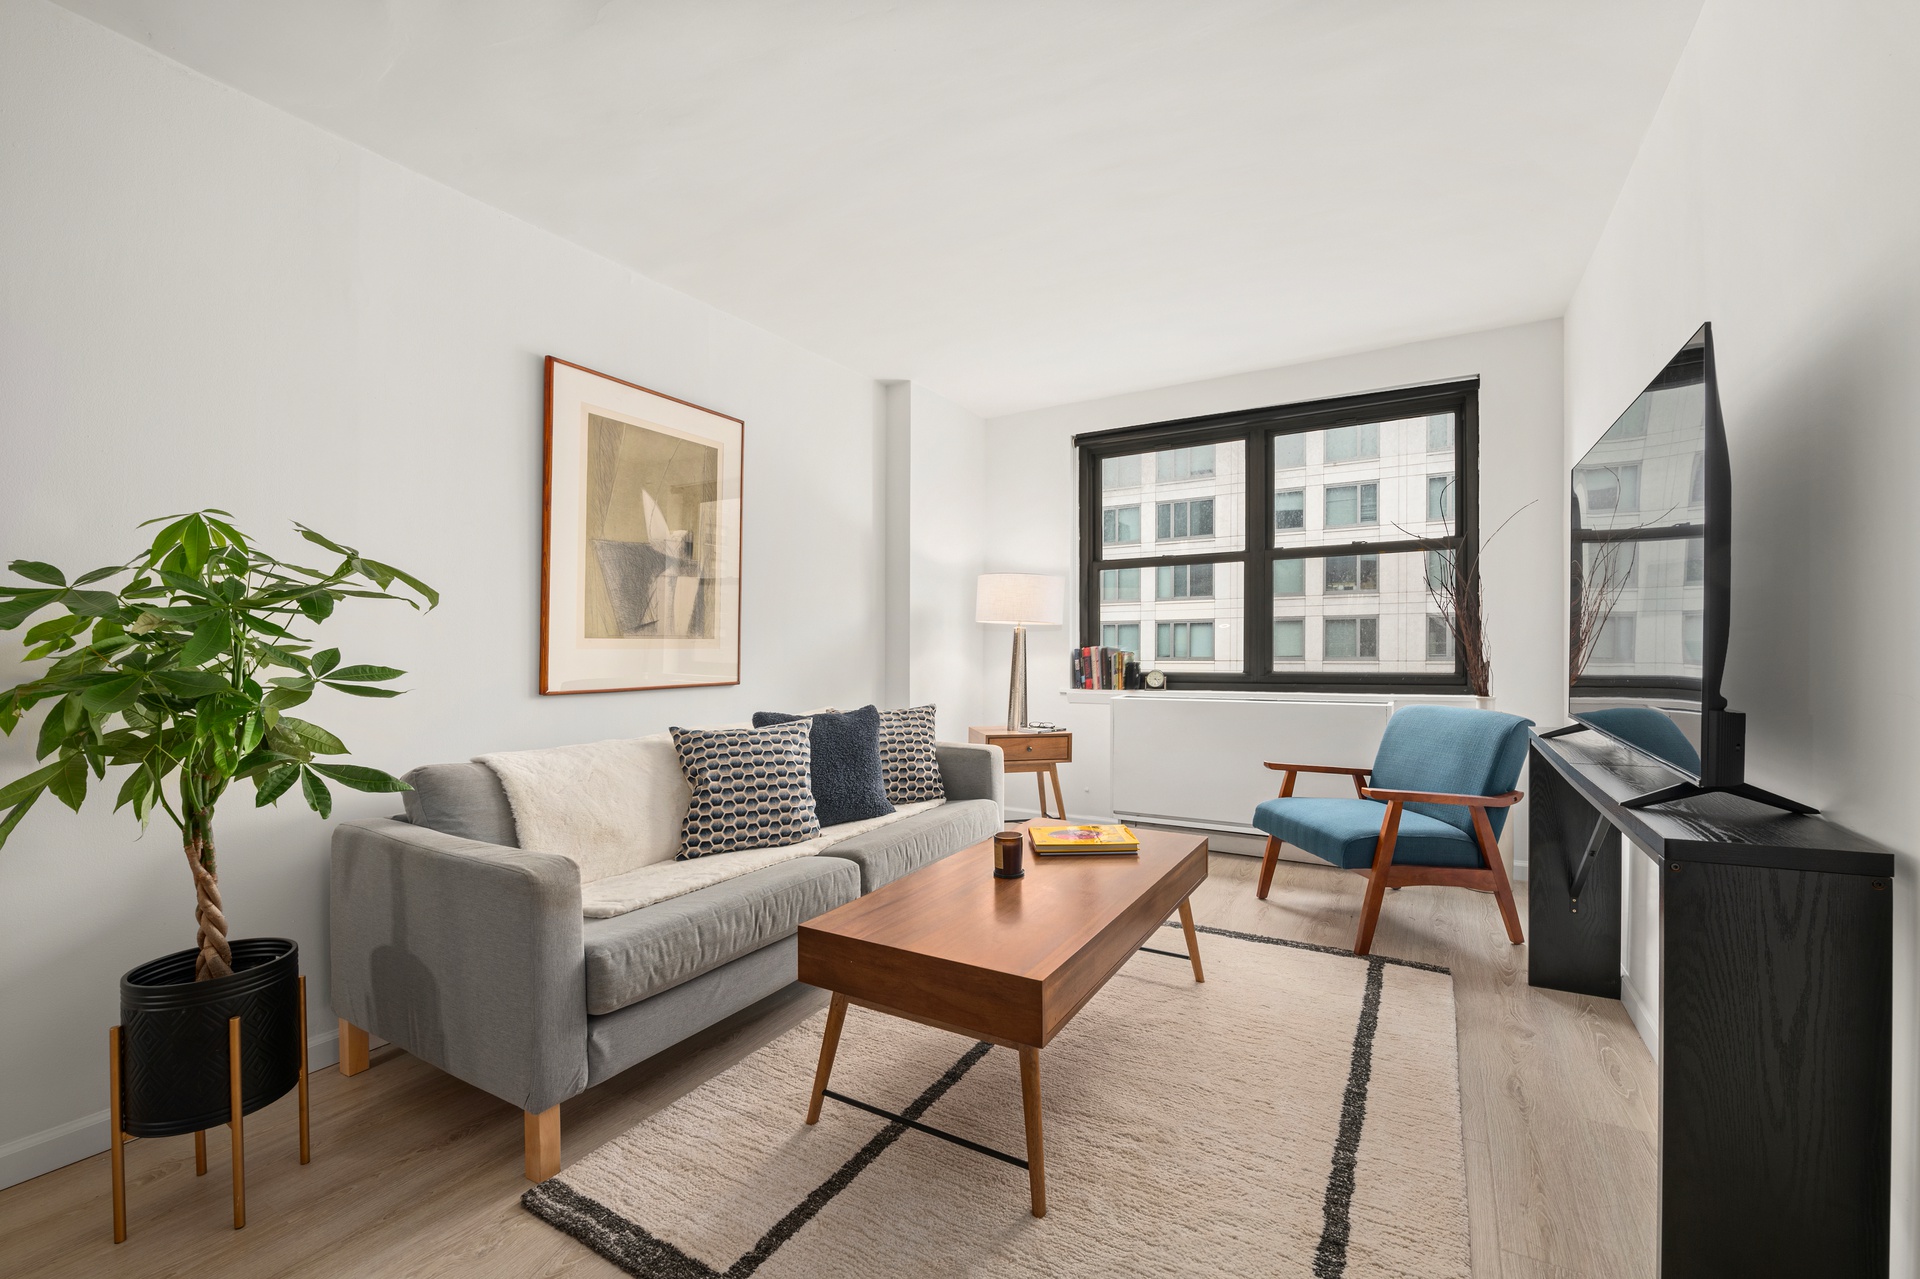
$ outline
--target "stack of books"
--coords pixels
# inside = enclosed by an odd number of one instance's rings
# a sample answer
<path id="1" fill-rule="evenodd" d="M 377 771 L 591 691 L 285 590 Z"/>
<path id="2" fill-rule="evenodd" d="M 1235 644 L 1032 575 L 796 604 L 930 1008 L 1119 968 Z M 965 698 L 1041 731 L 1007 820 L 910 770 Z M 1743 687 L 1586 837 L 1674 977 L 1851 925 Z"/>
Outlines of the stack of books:
<path id="1" fill-rule="evenodd" d="M 1126 687 L 1126 668 L 1137 661 L 1137 655 L 1131 651 L 1103 646 L 1090 646 L 1074 650 L 1072 654 L 1072 687 L 1079 689 L 1122 689 Z"/>
<path id="2" fill-rule="evenodd" d="M 1030 823 L 1027 828 L 1029 842 L 1037 856 L 1138 853 L 1139 841 L 1134 832 L 1124 825 L 1093 825 L 1089 824 L 1041 825 Z"/>

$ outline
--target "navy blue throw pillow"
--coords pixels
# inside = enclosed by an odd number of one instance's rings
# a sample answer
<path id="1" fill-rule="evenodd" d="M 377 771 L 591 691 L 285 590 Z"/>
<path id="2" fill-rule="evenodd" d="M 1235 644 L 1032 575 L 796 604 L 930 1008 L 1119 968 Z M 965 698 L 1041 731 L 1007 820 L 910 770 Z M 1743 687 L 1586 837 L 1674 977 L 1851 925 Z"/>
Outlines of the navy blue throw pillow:
<path id="1" fill-rule="evenodd" d="M 883 816 L 895 811 L 887 795 L 879 748 L 880 715 L 873 704 L 851 712 L 822 712 L 807 716 L 758 711 L 751 717 L 755 729 L 802 719 L 810 719 L 811 781 L 820 825 L 830 826 Z"/>

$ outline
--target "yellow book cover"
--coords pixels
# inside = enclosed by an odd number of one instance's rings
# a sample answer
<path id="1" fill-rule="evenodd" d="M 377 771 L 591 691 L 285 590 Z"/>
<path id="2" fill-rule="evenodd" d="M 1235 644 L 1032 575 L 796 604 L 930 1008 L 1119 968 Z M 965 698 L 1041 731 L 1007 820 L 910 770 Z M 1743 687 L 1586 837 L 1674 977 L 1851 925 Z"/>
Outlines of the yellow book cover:
<path id="1" fill-rule="evenodd" d="M 1088 854 L 1138 852 L 1138 837 L 1125 825 L 1070 824 L 1066 825 L 1030 825 L 1028 829 L 1029 839 L 1036 854 Z"/>

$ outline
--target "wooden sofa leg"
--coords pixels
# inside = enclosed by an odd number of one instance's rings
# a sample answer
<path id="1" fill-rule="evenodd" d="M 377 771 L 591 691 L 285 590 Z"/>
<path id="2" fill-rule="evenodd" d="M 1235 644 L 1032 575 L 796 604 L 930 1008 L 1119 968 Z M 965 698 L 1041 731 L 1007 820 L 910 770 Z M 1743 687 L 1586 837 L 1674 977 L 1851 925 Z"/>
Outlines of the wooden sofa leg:
<path id="1" fill-rule="evenodd" d="M 339 1023 L 339 1055 L 338 1068 L 340 1075 L 351 1076 L 364 1072 L 369 1067 L 369 1036 L 367 1031 L 341 1019 Z"/>
<path id="2" fill-rule="evenodd" d="M 1256 891 L 1257 898 L 1263 900 L 1267 899 L 1275 872 L 1282 841 L 1270 836 L 1266 840 L 1264 856 Z"/>
<path id="3" fill-rule="evenodd" d="M 527 1180 L 538 1183 L 557 1175 L 560 1168 L 561 1151 L 560 1124 L 560 1108 L 557 1104 L 542 1112 L 524 1112 L 525 1174 Z"/>

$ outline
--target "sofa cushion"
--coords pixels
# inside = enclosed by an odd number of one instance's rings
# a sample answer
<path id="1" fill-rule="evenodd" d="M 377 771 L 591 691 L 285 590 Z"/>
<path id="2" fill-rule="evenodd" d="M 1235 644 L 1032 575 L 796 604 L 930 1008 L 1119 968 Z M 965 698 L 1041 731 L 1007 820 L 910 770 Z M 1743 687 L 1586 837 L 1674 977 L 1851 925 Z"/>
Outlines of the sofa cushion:
<path id="1" fill-rule="evenodd" d="M 811 754 L 809 725 L 805 720 L 759 729 L 704 730 L 674 727 L 670 729 L 691 794 L 683 823 L 679 856 L 683 859 L 744 849 L 767 848 L 799 843 L 819 834 L 820 826 L 810 780 Z"/>
<path id="2" fill-rule="evenodd" d="M 829 846 L 820 853 L 818 860 L 840 858 L 857 864 L 863 894 L 963 848 L 990 838 L 1003 825 L 1000 805 L 991 799 L 952 801 Z"/>
<path id="3" fill-rule="evenodd" d="M 518 847 L 514 816 L 504 789 L 494 771 L 476 760 L 424 766 L 409 771 L 403 778 L 413 789 L 402 794 L 406 813 L 410 823 L 452 836 L 508 847 Z"/>
<path id="4" fill-rule="evenodd" d="M 588 1013 L 601 1016 L 664 991 L 794 933 L 800 923 L 860 896 L 860 872 L 845 860 L 816 856 L 799 858 L 612 918 L 586 920 L 583 927 Z"/>
<path id="5" fill-rule="evenodd" d="M 1360 798 L 1323 798 L 1291 797 L 1265 801 L 1256 808 L 1252 824 L 1265 833 L 1345 869 L 1364 869 L 1372 865 L 1387 804 Z M 1478 868 L 1482 863 L 1477 843 L 1453 825 L 1406 806 L 1402 811 L 1393 857 L 1395 864 Z"/>
<path id="6" fill-rule="evenodd" d="M 935 706 L 926 705 L 880 712 L 879 747 L 888 801 L 897 805 L 945 798 L 942 776 L 935 748 Z"/>
<path id="7" fill-rule="evenodd" d="M 879 711 L 870 705 L 851 712 L 813 712 L 804 716 L 773 712 L 756 712 L 752 718 L 755 728 L 807 718 L 810 724 L 810 776 L 819 822 L 824 827 L 876 818 L 893 812 L 893 805 L 888 801 L 879 750 Z"/>

